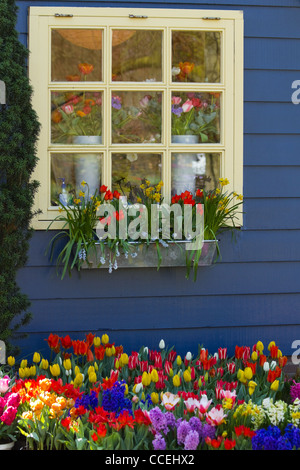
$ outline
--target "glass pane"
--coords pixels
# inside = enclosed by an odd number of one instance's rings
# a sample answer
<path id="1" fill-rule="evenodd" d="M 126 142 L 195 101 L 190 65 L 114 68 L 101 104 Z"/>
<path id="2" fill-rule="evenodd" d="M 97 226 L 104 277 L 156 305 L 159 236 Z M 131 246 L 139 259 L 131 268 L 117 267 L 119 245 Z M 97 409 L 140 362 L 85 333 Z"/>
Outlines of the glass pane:
<path id="1" fill-rule="evenodd" d="M 54 206 L 58 204 L 57 200 L 71 204 L 74 198 L 79 196 L 79 192 L 82 188 L 81 184 L 84 180 L 88 185 L 85 192 L 89 191 L 89 196 L 98 191 L 102 181 L 102 154 L 85 153 L 71 154 L 66 153 L 64 154 L 51 154 L 51 205 Z"/>
<path id="2" fill-rule="evenodd" d="M 174 153 L 172 156 L 172 163 L 171 188 L 172 196 L 179 194 L 187 190 L 194 194 L 197 189 L 211 190 L 217 188 L 218 186 L 220 175 L 220 155 L 215 153 Z"/>
<path id="3" fill-rule="evenodd" d="M 135 192 L 135 188 L 140 187 L 145 179 L 149 181 L 151 186 L 157 185 L 162 180 L 162 158 L 160 154 L 144 153 L 125 153 L 119 154 L 112 154 L 112 185 L 113 189 L 118 191 L 132 201 L 136 201 Z"/>
<path id="4" fill-rule="evenodd" d="M 53 29 L 51 33 L 51 81 L 102 81 L 102 31 L 97 29 Z"/>
<path id="5" fill-rule="evenodd" d="M 62 144 L 102 144 L 102 92 L 66 91 L 64 92 L 51 92 L 51 142 Z M 93 136 L 93 138 L 88 137 Z"/>
<path id="6" fill-rule="evenodd" d="M 220 32 L 194 31 L 173 31 L 172 36 L 172 80 L 178 82 L 208 82 L 213 83 L 220 82 Z"/>
<path id="7" fill-rule="evenodd" d="M 153 92 L 117 91 L 112 93 L 112 143 L 120 143 L 124 144 L 139 143 L 157 143 L 161 142 L 162 110 L 162 93 Z"/>
<path id="8" fill-rule="evenodd" d="M 162 81 L 162 31 L 140 30 L 114 30 L 112 33 L 112 80 L 121 81 Z"/>
<path id="9" fill-rule="evenodd" d="M 172 109 L 171 107 L 172 118 L 171 122 L 172 126 L 172 142 L 179 143 L 220 143 L 220 93 L 178 92 L 174 92 L 172 96 Z M 188 138 L 181 138 L 185 136 Z"/>

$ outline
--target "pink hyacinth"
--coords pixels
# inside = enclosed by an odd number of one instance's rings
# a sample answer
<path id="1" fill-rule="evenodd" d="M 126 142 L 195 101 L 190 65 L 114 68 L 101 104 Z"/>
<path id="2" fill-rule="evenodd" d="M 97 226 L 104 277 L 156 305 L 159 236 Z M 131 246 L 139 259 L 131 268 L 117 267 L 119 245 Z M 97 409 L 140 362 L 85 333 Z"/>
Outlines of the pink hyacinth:
<path id="1" fill-rule="evenodd" d="M 300 383 L 293 381 L 294 385 L 291 386 L 290 391 L 291 399 L 293 403 L 297 398 L 300 399 Z"/>

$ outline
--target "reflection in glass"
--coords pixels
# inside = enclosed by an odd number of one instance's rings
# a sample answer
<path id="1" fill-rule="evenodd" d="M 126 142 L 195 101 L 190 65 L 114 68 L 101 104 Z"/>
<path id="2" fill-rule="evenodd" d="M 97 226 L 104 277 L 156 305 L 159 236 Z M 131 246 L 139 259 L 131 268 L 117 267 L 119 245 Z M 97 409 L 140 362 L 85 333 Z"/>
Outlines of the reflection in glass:
<path id="1" fill-rule="evenodd" d="M 220 32 L 194 31 L 172 31 L 172 80 L 178 82 L 204 82 L 215 83 L 220 82 Z"/>
<path id="2" fill-rule="evenodd" d="M 87 154 L 80 153 L 76 154 L 63 153 L 65 154 L 51 154 L 51 205 L 53 206 L 58 205 L 58 200 L 61 200 L 61 195 L 66 193 L 68 204 L 72 204 L 74 197 L 78 197 L 79 192 L 82 188 L 81 184 L 84 180 L 88 185 L 89 196 L 93 195 L 97 190 L 98 192 L 102 179 L 102 154 L 85 153 Z"/>
<path id="3" fill-rule="evenodd" d="M 102 128 L 102 93 L 98 92 L 74 91 L 69 91 L 65 92 L 51 92 L 51 143 L 70 144 L 74 143 L 78 144 L 101 144 Z M 83 142 L 81 136 L 96 136 L 93 140 L 86 139 Z"/>
<path id="4" fill-rule="evenodd" d="M 102 81 L 102 31 L 99 29 L 52 29 L 51 34 L 51 81 Z"/>
<path id="5" fill-rule="evenodd" d="M 217 188 L 218 186 L 220 175 L 220 155 L 215 153 L 174 153 L 172 156 L 171 193 L 173 197 L 176 194 L 180 194 L 186 190 L 190 191 L 194 194 L 197 189 L 211 190 Z"/>
<path id="6" fill-rule="evenodd" d="M 111 103 L 112 109 L 112 143 L 120 143 L 124 144 L 137 143 L 157 143 L 161 142 L 162 110 L 162 94 L 155 92 L 115 91 L 112 95 L 112 99 Z"/>
<path id="7" fill-rule="evenodd" d="M 151 187 L 156 185 L 162 180 L 162 159 L 160 154 L 144 153 L 117 153 L 112 155 L 112 185 L 113 189 L 118 191 L 132 201 L 136 200 L 135 192 L 134 189 L 142 184 L 145 179 L 149 180 Z"/>
<path id="8" fill-rule="evenodd" d="M 171 113 L 172 137 L 172 142 L 180 143 L 180 136 L 192 136 L 190 143 L 200 142 L 201 143 L 220 143 L 220 93 L 182 92 L 173 92 Z M 181 143 L 189 143 L 185 137 Z"/>
<path id="9" fill-rule="evenodd" d="M 113 30 L 112 35 L 112 80 L 119 81 L 162 81 L 162 32 L 154 30 L 125 30 Z"/>

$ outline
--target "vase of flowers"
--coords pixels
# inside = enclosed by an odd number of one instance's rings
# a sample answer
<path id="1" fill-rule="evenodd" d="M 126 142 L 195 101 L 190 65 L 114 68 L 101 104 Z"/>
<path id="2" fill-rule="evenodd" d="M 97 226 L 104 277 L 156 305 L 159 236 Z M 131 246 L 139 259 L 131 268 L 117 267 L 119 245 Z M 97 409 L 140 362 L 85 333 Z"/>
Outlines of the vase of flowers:
<path id="1" fill-rule="evenodd" d="M 172 95 L 172 106 L 171 110 L 172 114 L 172 142 L 177 143 L 183 143 L 188 144 L 200 142 L 202 143 L 215 142 L 219 142 L 219 95 L 214 93 L 208 93 L 181 92 Z"/>
<path id="2" fill-rule="evenodd" d="M 97 189 L 100 185 L 101 173 L 101 157 L 99 153 L 79 153 L 75 155 L 75 168 L 76 188 L 77 192 L 80 191 L 81 182 L 86 181 L 89 186 L 91 196 Z M 74 136 L 73 141 L 74 145 L 98 145 L 102 143 L 102 136 L 96 136 L 83 135 L 79 136 Z"/>

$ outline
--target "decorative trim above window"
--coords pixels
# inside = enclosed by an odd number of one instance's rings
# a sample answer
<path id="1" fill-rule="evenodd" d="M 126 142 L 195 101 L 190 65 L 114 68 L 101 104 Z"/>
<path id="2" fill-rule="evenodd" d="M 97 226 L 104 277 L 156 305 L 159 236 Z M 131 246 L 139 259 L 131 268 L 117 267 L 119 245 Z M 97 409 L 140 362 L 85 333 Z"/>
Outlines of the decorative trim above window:
<path id="1" fill-rule="evenodd" d="M 229 182 L 228 191 L 243 192 L 243 14 L 239 11 L 218 11 L 173 9 L 76 8 L 30 7 L 29 47 L 30 51 L 29 73 L 34 92 L 33 104 L 42 125 L 38 146 L 39 162 L 34 176 L 41 184 L 35 203 L 40 212 L 34 222 L 34 229 L 46 229 L 58 214 L 59 207 L 56 201 L 60 198 L 72 198 L 83 179 L 89 183 L 91 194 L 100 184 L 123 193 L 146 178 L 154 185 L 163 180 L 162 192 L 165 202 L 170 203 L 173 195 L 183 190 L 214 189 L 220 178 L 227 178 Z M 60 224 L 55 222 L 50 228 L 60 228 Z M 241 214 L 238 223 L 242 225 Z"/>

